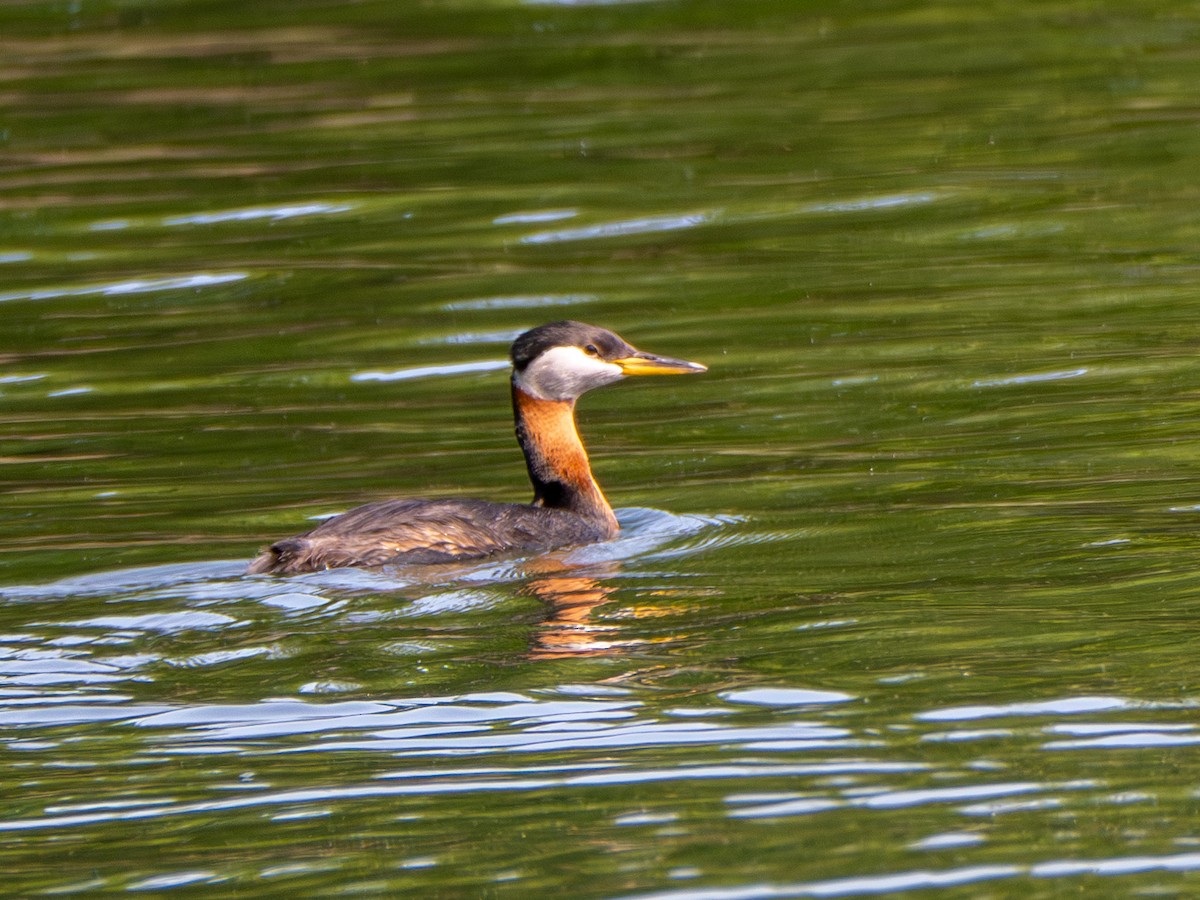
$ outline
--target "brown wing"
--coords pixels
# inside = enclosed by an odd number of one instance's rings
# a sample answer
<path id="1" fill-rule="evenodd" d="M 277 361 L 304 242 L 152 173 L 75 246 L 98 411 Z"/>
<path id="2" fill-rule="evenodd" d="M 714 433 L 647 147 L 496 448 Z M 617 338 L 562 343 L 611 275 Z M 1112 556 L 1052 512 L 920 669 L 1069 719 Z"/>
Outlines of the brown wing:
<path id="1" fill-rule="evenodd" d="M 508 550 L 539 550 L 602 539 L 606 534 L 597 526 L 568 511 L 484 501 L 482 500 L 397 500 L 368 504 L 326 521 L 309 532 L 274 544 L 253 561 L 247 572 L 286 574 L 342 567 L 410 563 L 432 563 L 481 557 Z"/>

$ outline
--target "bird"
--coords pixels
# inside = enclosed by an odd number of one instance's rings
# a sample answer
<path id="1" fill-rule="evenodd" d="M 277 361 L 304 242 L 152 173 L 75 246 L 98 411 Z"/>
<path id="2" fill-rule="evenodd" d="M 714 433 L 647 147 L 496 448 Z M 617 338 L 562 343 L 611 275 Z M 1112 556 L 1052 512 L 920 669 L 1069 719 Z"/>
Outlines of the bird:
<path id="1" fill-rule="evenodd" d="M 610 330 L 575 321 L 557 321 L 528 330 L 517 337 L 511 347 L 511 393 L 516 435 L 533 488 L 533 500 L 528 504 L 457 498 L 384 500 L 360 506 L 326 520 L 308 532 L 271 544 L 250 563 L 246 574 L 294 574 L 338 568 L 452 562 L 517 551 L 538 552 L 614 539 L 620 531 L 616 515 L 596 480 L 576 426 L 575 401 L 587 391 L 633 376 L 695 374 L 708 370 L 704 364 L 642 352 Z"/>

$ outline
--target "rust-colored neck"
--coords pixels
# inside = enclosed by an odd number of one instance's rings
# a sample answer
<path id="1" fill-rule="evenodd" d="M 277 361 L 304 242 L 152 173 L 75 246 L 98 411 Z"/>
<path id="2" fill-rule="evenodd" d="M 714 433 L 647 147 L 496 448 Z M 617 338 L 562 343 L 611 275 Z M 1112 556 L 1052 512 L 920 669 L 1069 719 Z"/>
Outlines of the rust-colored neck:
<path id="1" fill-rule="evenodd" d="M 598 524 L 614 537 L 619 529 L 614 513 L 592 474 L 586 451 L 578 434 L 574 417 L 574 400 L 562 401 L 536 399 L 514 384 L 512 391 L 516 435 L 523 452 L 534 489 L 533 505 L 569 510 Z"/>

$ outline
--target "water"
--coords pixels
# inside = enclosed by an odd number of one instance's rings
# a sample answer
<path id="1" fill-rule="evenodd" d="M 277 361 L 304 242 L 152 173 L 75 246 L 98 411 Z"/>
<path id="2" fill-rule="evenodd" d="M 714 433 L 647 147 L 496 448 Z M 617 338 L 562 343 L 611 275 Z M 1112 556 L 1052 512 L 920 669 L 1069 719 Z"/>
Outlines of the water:
<path id="1" fill-rule="evenodd" d="M 0 550 L 0 738 L 4 742 L 0 851 L 11 896 L 100 895 L 774 898 L 905 894 L 937 896 L 1191 895 L 1200 862 L 1194 645 L 1197 373 L 1195 106 L 1200 19 L 1175 4 L 953 4 L 467 3 L 16 5 L 1 11 L 0 380 L 5 539 Z M 450 566 L 247 579 L 241 568 L 262 544 L 364 500 L 406 495 L 529 496 L 511 433 L 503 362 L 508 342 L 524 328 L 565 316 L 613 327 L 644 349 L 707 362 L 706 376 L 623 384 L 583 399 L 580 425 L 625 528 L 614 544 Z"/>

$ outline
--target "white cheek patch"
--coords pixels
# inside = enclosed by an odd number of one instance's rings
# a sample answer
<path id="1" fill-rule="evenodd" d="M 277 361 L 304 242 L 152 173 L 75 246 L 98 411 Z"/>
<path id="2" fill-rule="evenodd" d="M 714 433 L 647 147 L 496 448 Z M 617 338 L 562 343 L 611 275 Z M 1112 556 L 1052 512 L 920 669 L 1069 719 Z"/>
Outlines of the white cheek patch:
<path id="1" fill-rule="evenodd" d="M 538 399 L 559 401 L 572 399 L 593 388 L 612 383 L 624 377 L 620 367 L 589 355 L 578 347 L 555 347 L 538 356 L 521 372 L 516 375 L 516 383 L 522 390 Z"/>

